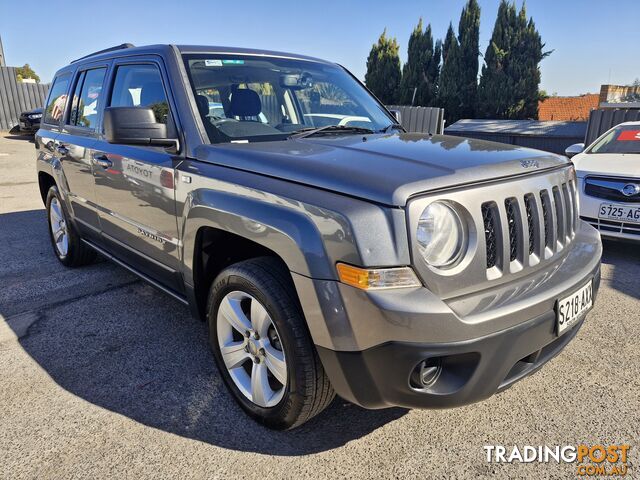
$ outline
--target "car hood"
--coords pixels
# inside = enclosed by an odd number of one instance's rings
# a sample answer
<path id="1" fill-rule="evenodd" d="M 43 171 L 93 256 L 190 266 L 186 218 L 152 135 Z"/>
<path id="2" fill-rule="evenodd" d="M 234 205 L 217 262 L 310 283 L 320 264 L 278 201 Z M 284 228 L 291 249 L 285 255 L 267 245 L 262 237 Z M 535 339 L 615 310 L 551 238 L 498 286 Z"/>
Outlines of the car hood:
<path id="1" fill-rule="evenodd" d="M 572 160 L 576 168 L 577 174 L 580 178 L 590 175 L 600 175 L 632 177 L 640 177 L 640 154 L 592 154 L 584 153 L 575 156 Z"/>
<path id="2" fill-rule="evenodd" d="M 394 133 L 362 136 L 358 135 L 311 137 L 283 141 L 205 145 L 198 146 L 193 153 L 197 159 L 342 193 L 387 205 L 404 206 L 410 197 L 422 192 L 522 174 L 569 164 L 565 157 L 515 146 L 453 136 Z"/>
<path id="3" fill-rule="evenodd" d="M 22 111 L 22 115 L 26 115 L 40 113 L 40 114 L 43 113 L 43 108 L 36 108 L 31 110 L 23 112 Z"/>

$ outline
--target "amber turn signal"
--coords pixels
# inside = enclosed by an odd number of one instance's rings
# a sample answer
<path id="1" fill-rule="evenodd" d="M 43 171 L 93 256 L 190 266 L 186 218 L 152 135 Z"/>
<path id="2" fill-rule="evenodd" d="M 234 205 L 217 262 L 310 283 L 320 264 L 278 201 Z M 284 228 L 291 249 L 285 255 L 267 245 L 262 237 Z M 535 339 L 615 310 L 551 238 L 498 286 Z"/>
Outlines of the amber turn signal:
<path id="1" fill-rule="evenodd" d="M 336 267 L 341 282 L 354 287 L 366 290 L 411 287 L 417 287 L 422 285 L 410 267 L 401 267 L 370 269 L 365 269 L 341 263 L 338 263 Z"/>

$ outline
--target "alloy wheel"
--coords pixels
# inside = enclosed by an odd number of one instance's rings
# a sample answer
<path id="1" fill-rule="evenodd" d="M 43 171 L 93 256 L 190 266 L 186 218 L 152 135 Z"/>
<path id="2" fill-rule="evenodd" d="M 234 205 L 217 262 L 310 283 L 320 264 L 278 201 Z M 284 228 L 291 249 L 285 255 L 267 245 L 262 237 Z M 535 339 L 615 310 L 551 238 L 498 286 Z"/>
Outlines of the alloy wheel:
<path id="1" fill-rule="evenodd" d="M 58 199 L 54 197 L 51 201 L 49 212 L 50 226 L 52 235 L 56 249 L 60 257 L 65 257 L 68 252 L 68 243 L 69 241 L 66 220 L 61 205 Z"/>
<path id="2" fill-rule="evenodd" d="M 275 325 L 266 309 L 257 299 L 245 292 L 236 290 L 226 294 L 219 305 L 216 321 L 217 337 L 221 355 L 228 373 L 236 386 L 248 400 L 261 407 L 268 408 L 277 405 L 283 398 L 287 384 L 287 365 L 281 341 Z"/>

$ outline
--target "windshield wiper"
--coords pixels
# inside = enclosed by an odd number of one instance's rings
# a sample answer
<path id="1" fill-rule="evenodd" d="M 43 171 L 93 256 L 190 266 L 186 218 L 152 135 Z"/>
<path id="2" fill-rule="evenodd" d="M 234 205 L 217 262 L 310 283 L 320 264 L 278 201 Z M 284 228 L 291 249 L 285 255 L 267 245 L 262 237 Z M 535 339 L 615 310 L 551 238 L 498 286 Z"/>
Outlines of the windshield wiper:
<path id="1" fill-rule="evenodd" d="M 341 125 L 328 125 L 320 128 L 305 128 L 295 132 L 288 137 L 290 139 L 296 139 L 308 137 L 323 132 L 327 133 L 334 132 L 354 133 L 363 134 L 371 134 L 376 133 L 371 129 L 361 127 Z"/>
<path id="2" fill-rule="evenodd" d="M 386 127 L 380 130 L 379 129 L 379 133 L 387 133 L 391 130 L 393 129 L 398 130 L 404 133 L 406 133 L 405 129 L 401 124 L 397 123 L 391 123 Z"/>

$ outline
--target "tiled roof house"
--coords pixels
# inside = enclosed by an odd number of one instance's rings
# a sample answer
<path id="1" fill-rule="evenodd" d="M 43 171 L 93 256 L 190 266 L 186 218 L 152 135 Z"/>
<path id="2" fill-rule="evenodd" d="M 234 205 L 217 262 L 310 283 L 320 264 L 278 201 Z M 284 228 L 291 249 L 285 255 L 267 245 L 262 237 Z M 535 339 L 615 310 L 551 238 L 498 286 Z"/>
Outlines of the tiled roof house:
<path id="1" fill-rule="evenodd" d="M 583 94 L 585 95 L 566 97 L 555 96 L 549 97 L 539 103 L 539 120 L 544 121 L 584 121 L 588 120 L 590 111 L 599 107 L 599 94 Z"/>

